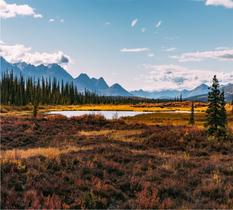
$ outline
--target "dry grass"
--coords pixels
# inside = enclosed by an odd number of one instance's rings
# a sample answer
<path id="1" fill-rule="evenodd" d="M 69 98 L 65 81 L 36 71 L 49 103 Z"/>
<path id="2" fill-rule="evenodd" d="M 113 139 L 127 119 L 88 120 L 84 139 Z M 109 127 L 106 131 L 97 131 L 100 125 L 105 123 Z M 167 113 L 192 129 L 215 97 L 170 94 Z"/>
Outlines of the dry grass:
<path id="1" fill-rule="evenodd" d="M 144 123 L 148 125 L 162 125 L 169 126 L 167 125 L 180 126 L 187 126 L 189 123 L 190 114 L 188 113 L 149 113 L 151 114 L 147 114 L 137 115 L 133 117 L 126 117 L 125 120 L 128 123 Z M 205 120 L 205 113 L 201 112 L 199 113 L 195 113 L 195 125 L 199 128 L 204 128 Z M 230 112 L 228 112 L 228 128 L 233 131 L 233 114 Z"/>
<path id="2" fill-rule="evenodd" d="M 138 130 L 133 129 L 131 130 L 108 130 L 90 131 L 80 131 L 79 134 L 84 136 L 86 137 L 90 137 L 103 136 L 108 138 L 106 139 L 114 139 L 115 141 L 128 142 L 137 142 L 140 140 L 134 136 L 140 135 L 143 131 L 143 130 L 136 129 Z"/>
<path id="3" fill-rule="evenodd" d="M 212 208 L 229 209 L 233 207 L 233 189 L 232 182 L 233 176 L 232 157 L 233 149 L 233 137 L 231 136 L 225 141 L 214 139 L 209 139 L 202 128 L 183 126 L 150 126 L 143 124 L 128 124 L 121 120 L 108 121 L 94 116 L 89 116 L 70 118 L 56 116 L 33 119 L 29 117 L 4 117 L 0 118 L 2 133 L 1 144 L 2 152 L 1 157 L 2 161 L 1 168 L 1 209 L 110 209 L 136 209 L 151 208 L 162 209 L 166 208 L 175 209 L 208 209 Z"/>
<path id="4" fill-rule="evenodd" d="M 175 111 L 190 111 L 192 102 L 187 101 L 183 102 L 166 102 L 160 103 L 146 104 L 144 103 L 135 105 L 129 104 L 117 105 L 105 104 L 95 105 L 91 104 L 83 105 L 68 105 L 62 106 L 64 105 L 52 106 L 41 106 L 40 109 L 42 111 L 56 111 L 69 110 L 74 111 L 81 110 L 86 111 L 84 110 L 93 111 L 131 111 L 150 112 L 154 112 Z M 195 105 L 195 111 L 198 112 L 205 112 L 207 107 L 207 103 L 201 102 L 196 102 Z M 227 112 L 232 110 L 232 105 L 228 104 L 227 103 L 226 108 Z"/>
<path id="5" fill-rule="evenodd" d="M 84 110 L 91 111 L 130 111 L 151 112 L 176 111 L 190 111 L 191 106 L 191 102 L 168 102 L 166 103 L 142 104 L 134 105 L 129 104 L 123 105 L 117 105 L 105 104 L 95 105 L 91 104 L 85 105 L 62 105 L 50 106 L 52 105 L 45 106 L 41 106 L 39 107 L 39 111 L 40 113 L 44 113 L 50 111 L 63 111 L 67 110 L 72 111 Z M 32 110 L 32 106 L 11 106 L 1 105 L 1 114 L 11 114 L 24 115 L 31 114 Z M 206 109 L 207 104 L 198 102 L 196 104 L 196 111 L 201 112 L 205 111 Z"/>
<path id="6" fill-rule="evenodd" d="M 135 137 L 139 135 L 144 131 L 142 130 L 117 130 L 111 134 L 110 137 L 111 138 L 117 141 L 126 142 L 140 142 L 140 139 Z"/>
<path id="7" fill-rule="evenodd" d="M 93 149 L 93 147 L 91 146 L 86 146 L 80 147 L 70 146 L 66 148 L 58 148 L 54 147 L 42 148 L 22 149 L 15 149 L 3 151 L 1 151 L 0 156 L 0 163 L 2 164 L 7 162 L 11 162 L 20 161 L 20 160 L 36 156 L 42 156 L 53 159 L 59 156 L 59 155 L 68 153 L 73 152 L 83 151 Z"/>
<path id="8" fill-rule="evenodd" d="M 101 135 L 105 136 L 109 135 L 115 131 L 113 130 L 100 130 L 96 131 L 80 131 L 79 134 L 80 135 L 88 137 L 93 136 L 103 136 Z"/>

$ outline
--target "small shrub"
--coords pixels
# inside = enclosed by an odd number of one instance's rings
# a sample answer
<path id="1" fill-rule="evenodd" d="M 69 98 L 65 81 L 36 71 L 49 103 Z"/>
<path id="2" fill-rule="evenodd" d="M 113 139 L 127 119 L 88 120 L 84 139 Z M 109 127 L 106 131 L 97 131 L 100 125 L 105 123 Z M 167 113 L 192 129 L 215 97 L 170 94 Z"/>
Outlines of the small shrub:
<path id="1" fill-rule="evenodd" d="M 89 209 L 95 209 L 96 207 L 96 199 L 93 193 L 91 192 L 87 192 L 89 193 L 85 193 L 84 196 L 83 201 L 82 208 Z"/>

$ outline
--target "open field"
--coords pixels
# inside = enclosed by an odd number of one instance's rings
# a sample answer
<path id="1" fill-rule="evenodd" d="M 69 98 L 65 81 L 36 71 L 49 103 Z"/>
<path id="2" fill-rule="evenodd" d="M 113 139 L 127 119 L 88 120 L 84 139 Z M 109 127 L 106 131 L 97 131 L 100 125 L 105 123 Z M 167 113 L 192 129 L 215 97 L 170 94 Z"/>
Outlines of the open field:
<path id="1" fill-rule="evenodd" d="M 93 104 L 87 105 L 59 105 L 53 106 L 49 105 L 45 106 L 39 106 L 39 111 L 40 113 L 44 113 L 50 111 L 63 111 L 67 110 L 72 111 L 82 110 L 93 111 L 131 111 L 150 112 L 154 112 L 175 111 L 190 111 L 191 107 L 191 102 L 166 102 L 168 103 L 146 104 L 141 104 L 133 105 L 129 104 L 123 105 L 112 105 L 108 104 L 92 105 Z M 10 106 L 2 105 L 1 108 L 1 114 L 8 114 L 6 115 L 12 114 L 10 115 L 18 114 L 20 115 L 31 114 L 32 110 L 32 106 L 28 105 L 29 106 Z M 194 105 L 196 106 L 196 111 L 199 112 L 203 112 L 206 110 L 207 104 L 205 103 L 198 102 Z M 230 106 L 228 107 L 226 108 L 230 110 Z"/>
<path id="2" fill-rule="evenodd" d="M 50 111 L 78 111 L 76 110 L 85 111 L 134 111 L 145 112 L 145 115 L 138 115 L 134 117 L 125 118 L 126 123 L 141 123 L 149 125 L 165 125 L 184 126 L 188 124 L 190 115 L 189 113 L 182 113 L 182 111 L 190 111 L 191 102 L 166 102 L 168 103 L 147 104 L 129 105 L 131 104 L 125 105 L 72 105 L 62 106 L 64 105 L 52 106 L 39 106 L 39 113 L 43 115 Z M 11 106 L 1 105 L 1 116 L 32 116 L 32 106 Z M 195 116 L 196 126 L 203 128 L 205 119 L 205 112 L 207 107 L 207 103 L 197 102 L 195 104 Z M 226 108 L 228 115 L 228 125 L 229 129 L 233 130 L 233 122 L 232 105 L 227 104 Z M 155 112 L 149 114 L 146 112 Z M 179 111 L 176 113 L 173 111 Z"/>
<path id="3" fill-rule="evenodd" d="M 147 114 L 137 115 L 133 117 L 126 117 L 125 120 L 126 121 L 129 123 L 143 123 L 149 125 L 163 125 L 167 126 L 171 125 L 176 126 L 184 126 L 188 125 L 189 121 L 190 115 L 189 113 L 150 113 L 152 114 Z M 195 113 L 195 125 L 200 128 L 204 128 L 205 120 L 205 113 L 201 112 L 199 113 Z M 233 131 L 233 114 L 229 112 L 228 113 L 228 128 Z"/>
<path id="4" fill-rule="evenodd" d="M 135 104 L 137 105 L 129 104 L 117 105 L 107 104 L 103 104 L 95 105 L 91 104 L 83 105 L 58 105 L 54 106 L 50 105 L 44 105 L 39 106 L 39 112 L 44 113 L 50 111 L 79 111 L 77 110 L 83 111 L 81 110 L 90 111 L 128 111 L 151 112 L 155 112 L 178 111 L 190 111 L 191 107 L 191 102 L 189 101 L 185 101 L 183 102 L 165 102 L 149 104 Z M 0 113 L 3 114 L 30 114 L 33 107 L 29 105 L 25 106 L 13 106 L 1 105 Z M 199 102 L 195 102 L 195 111 L 198 112 L 205 112 L 205 111 L 207 107 L 207 103 Z M 226 105 L 226 109 L 229 113 L 232 109 L 232 105 L 228 104 Z"/>
<path id="5" fill-rule="evenodd" d="M 141 115 L 131 119 L 107 121 L 101 116 L 90 116 L 74 117 L 69 119 L 61 116 L 42 116 L 34 119 L 29 116 L 1 116 L 1 204 L 1 208 L 45 208 L 50 209 L 73 208 L 233 208 L 233 155 L 233 139 L 232 134 L 224 141 L 208 138 L 203 130 L 197 127 L 162 125 L 153 125 L 140 123 L 143 119 L 151 121 Z"/>

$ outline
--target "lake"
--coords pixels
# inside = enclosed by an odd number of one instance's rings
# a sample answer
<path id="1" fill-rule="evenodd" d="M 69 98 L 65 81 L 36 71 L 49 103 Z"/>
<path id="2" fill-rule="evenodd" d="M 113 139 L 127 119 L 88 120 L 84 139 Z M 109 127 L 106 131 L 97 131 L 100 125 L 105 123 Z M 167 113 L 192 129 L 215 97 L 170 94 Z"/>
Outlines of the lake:
<path id="1" fill-rule="evenodd" d="M 69 118 L 70 117 L 86 115 L 96 115 L 98 114 L 103 116 L 107 119 L 117 119 L 123 117 L 131 117 L 142 114 L 160 113 L 175 113 L 173 114 L 182 113 L 191 113 L 189 112 L 191 111 L 170 110 L 172 111 L 165 111 L 149 112 L 131 111 L 53 111 L 46 113 L 49 114 L 57 114 L 65 116 Z"/>
<path id="2" fill-rule="evenodd" d="M 130 117 L 135 116 L 141 114 L 152 113 L 150 112 L 146 112 L 128 111 L 52 111 L 47 114 L 59 114 L 68 117 L 78 116 L 87 115 L 95 115 L 99 114 L 104 116 L 107 119 L 117 119 L 123 117 Z"/>

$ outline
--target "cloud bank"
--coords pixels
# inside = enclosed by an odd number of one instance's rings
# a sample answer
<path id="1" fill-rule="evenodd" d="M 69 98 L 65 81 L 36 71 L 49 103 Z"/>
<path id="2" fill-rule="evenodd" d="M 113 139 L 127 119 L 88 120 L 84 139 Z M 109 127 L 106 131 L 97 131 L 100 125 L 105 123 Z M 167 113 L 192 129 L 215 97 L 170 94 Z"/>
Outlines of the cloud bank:
<path id="1" fill-rule="evenodd" d="M 4 57 L 7 60 L 12 63 L 23 62 L 29 63 L 34 65 L 38 65 L 42 64 L 46 65 L 54 63 L 64 66 L 68 65 L 71 60 L 69 56 L 65 54 L 61 51 L 53 52 L 55 53 L 41 52 L 32 52 L 32 49 L 21 44 L 12 45 L 8 45 L 1 41 L 0 44 L 0 56 Z"/>
<path id="2" fill-rule="evenodd" d="M 172 52 L 176 50 L 176 48 L 172 47 L 173 48 L 167 48 L 163 50 L 166 52 Z"/>
<path id="3" fill-rule="evenodd" d="M 222 50 L 204 51 L 200 51 L 194 52 L 184 53 L 179 56 L 173 56 L 173 58 L 177 59 L 181 62 L 198 61 L 200 61 L 208 59 L 212 59 L 226 61 L 233 61 L 233 49 L 224 49 Z"/>
<path id="4" fill-rule="evenodd" d="M 0 18 L 6 19 L 9 18 L 13 18 L 17 16 L 31 16 L 35 18 L 41 18 L 44 17 L 40 14 L 35 12 L 35 9 L 26 4 L 18 5 L 14 3 L 15 4 L 9 4 L 3 0 L 0 0 Z"/>
<path id="5" fill-rule="evenodd" d="M 195 87 L 204 83 L 209 84 L 213 75 L 217 75 L 217 77 L 222 84 L 232 83 L 233 81 L 233 70 L 231 73 L 211 71 L 209 70 L 191 69 L 177 65 L 151 65 L 145 64 L 143 65 L 145 69 L 149 70 L 149 71 L 148 75 L 144 76 L 144 80 L 146 81 L 147 87 L 144 88 L 151 89 L 154 87 L 159 87 L 157 88 L 161 90 L 164 89 L 176 89 L 180 90 L 187 89 L 193 89 L 193 87 Z"/>
<path id="6" fill-rule="evenodd" d="M 151 50 L 148 48 L 124 48 L 120 50 L 121 52 L 128 53 L 134 53 L 143 52 L 147 52 Z"/>
<path id="7" fill-rule="evenodd" d="M 229 9 L 233 9 L 233 0 L 206 0 L 205 5 L 208 6 L 222 6 Z"/>

